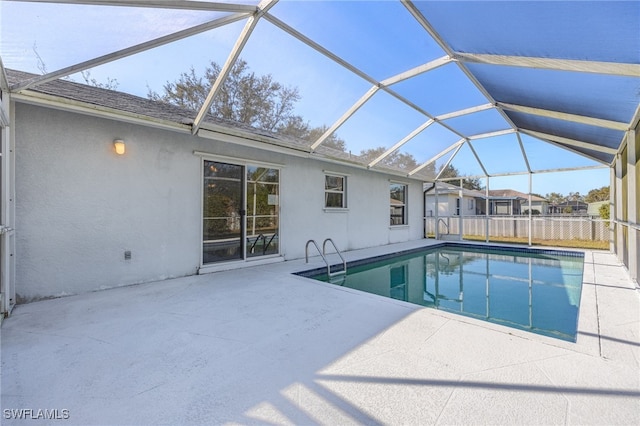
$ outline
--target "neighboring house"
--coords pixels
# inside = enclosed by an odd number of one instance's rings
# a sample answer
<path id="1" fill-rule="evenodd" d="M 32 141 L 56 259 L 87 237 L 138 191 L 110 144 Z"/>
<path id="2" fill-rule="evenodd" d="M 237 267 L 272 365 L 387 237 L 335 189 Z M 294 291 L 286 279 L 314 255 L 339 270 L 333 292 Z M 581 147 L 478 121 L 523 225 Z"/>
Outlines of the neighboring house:
<path id="1" fill-rule="evenodd" d="M 580 201 L 567 201 L 560 203 L 555 203 L 549 206 L 548 214 L 564 214 L 585 215 L 587 214 L 589 205 L 587 203 Z"/>
<path id="2" fill-rule="evenodd" d="M 489 215 L 519 215 L 529 212 L 528 195 L 514 190 L 507 189 L 489 190 Z M 454 185 L 439 182 L 438 187 L 438 216 L 456 216 L 460 214 L 460 188 Z M 486 215 L 486 193 L 482 191 L 462 189 L 462 216 Z M 425 213 L 426 217 L 435 216 L 435 187 L 431 184 L 425 184 Z M 548 203 L 546 199 L 532 195 L 531 209 L 534 214 L 544 214 L 547 210 Z"/>
<path id="3" fill-rule="evenodd" d="M 351 161 L 349 154 L 320 146 L 311 154 L 308 144 L 208 118 L 195 136 L 192 131 L 193 112 L 143 98 L 59 79 L 23 91 L 11 97 L 11 140 L 15 145 L 16 289 L 17 303 L 206 272 L 305 257 L 305 243 L 312 238 L 320 244 L 331 237 L 341 251 L 421 239 L 423 235 L 423 180 L 406 177 L 406 172 L 368 169 Z M 33 75 L 8 70 L 9 82 L 23 81 Z M 116 154 L 114 140 L 123 140 L 125 149 L 122 155 Z"/>
<path id="4" fill-rule="evenodd" d="M 511 215 L 528 214 L 529 206 L 529 195 L 521 192 L 510 189 L 489 190 L 490 207 L 490 214 L 495 215 Z M 548 210 L 548 200 L 531 194 L 531 206 L 532 214 L 546 214 Z"/>
<path id="5" fill-rule="evenodd" d="M 588 204 L 587 214 L 590 216 L 595 217 L 599 217 L 600 215 L 600 209 L 603 205 L 607 205 L 611 203 L 608 199 L 607 201 L 603 201 L 593 202 Z"/>
<path id="6" fill-rule="evenodd" d="M 460 187 L 442 182 L 437 182 L 437 194 L 438 216 L 456 216 L 461 214 L 465 216 L 484 215 L 486 205 L 485 200 L 485 196 L 481 191 L 462 189 L 462 201 L 460 201 Z M 436 188 L 432 182 L 431 184 L 424 184 L 425 194 L 425 217 L 436 216 Z"/>

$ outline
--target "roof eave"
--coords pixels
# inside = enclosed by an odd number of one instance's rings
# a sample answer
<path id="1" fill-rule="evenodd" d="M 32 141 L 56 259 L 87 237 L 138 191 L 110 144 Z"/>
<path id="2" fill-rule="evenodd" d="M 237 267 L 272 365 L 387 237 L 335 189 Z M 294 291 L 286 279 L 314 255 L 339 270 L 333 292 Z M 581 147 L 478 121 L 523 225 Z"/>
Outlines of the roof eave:
<path id="1" fill-rule="evenodd" d="M 276 137 L 267 136 L 227 126 L 206 122 L 198 133 L 199 138 L 216 139 L 231 143 L 248 146 L 258 149 L 287 154 L 299 157 L 311 158 L 321 161 L 393 176 L 408 181 L 423 181 L 422 179 L 410 176 L 401 171 L 368 169 L 365 165 L 358 162 L 335 158 L 325 153 L 313 152 L 301 145 L 295 146 Z M 130 112 L 34 91 L 29 89 L 9 95 L 13 101 L 78 113 L 91 116 L 109 119 L 191 135 L 192 125 Z"/>

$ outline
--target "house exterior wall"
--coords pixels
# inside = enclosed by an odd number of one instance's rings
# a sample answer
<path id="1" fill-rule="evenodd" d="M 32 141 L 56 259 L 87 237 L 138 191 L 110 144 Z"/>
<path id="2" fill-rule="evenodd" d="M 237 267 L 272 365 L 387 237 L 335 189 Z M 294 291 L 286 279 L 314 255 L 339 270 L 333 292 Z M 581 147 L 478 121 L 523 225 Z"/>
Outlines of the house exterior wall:
<path id="1" fill-rule="evenodd" d="M 438 194 L 438 216 L 453 216 L 457 215 L 456 201 L 458 197 L 456 194 Z M 476 207 L 477 200 L 473 197 L 463 196 L 461 211 L 464 216 L 469 216 L 476 215 Z M 431 193 L 428 193 L 425 198 L 425 208 L 426 216 L 435 216 L 435 195 Z"/>
<path id="2" fill-rule="evenodd" d="M 490 201 L 490 215 L 517 215 L 521 214 L 520 208 L 520 204 L 519 200 L 509 199 L 503 200 L 499 200 L 495 199 Z"/>
<path id="3" fill-rule="evenodd" d="M 79 293 L 194 274 L 200 267 L 202 206 L 201 181 L 201 158 L 194 151 L 255 162 L 281 165 L 280 192 L 281 253 L 286 260 L 303 257 L 307 239 L 315 239 L 320 243 L 326 238 L 332 238 L 340 250 L 349 250 L 423 238 L 422 183 L 408 180 L 407 208 L 408 226 L 389 227 L 389 181 L 404 181 L 389 175 L 197 137 L 186 134 L 16 102 L 15 108 L 16 162 L 16 291 L 19 302 Z M 347 209 L 339 213 L 324 210 L 324 170 L 347 174 Z M 118 157 L 113 150 L 113 141 L 118 137 L 126 142 L 126 154 Z M 131 250 L 131 260 L 124 260 L 124 250 Z"/>
<path id="4" fill-rule="evenodd" d="M 549 209 L 548 204 L 547 202 L 539 201 L 532 201 L 531 206 L 532 213 L 533 212 L 537 211 L 540 215 L 548 214 L 547 213 Z M 521 202 L 521 212 L 526 213 L 529 209 L 529 205 L 528 200 L 525 200 Z"/>
<path id="5" fill-rule="evenodd" d="M 469 216 L 476 215 L 476 205 L 477 199 L 476 201 L 475 197 L 470 197 L 464 196 L 462 202 L 463 205 L 461 206 L 462 214 L 465 216 Z"/>

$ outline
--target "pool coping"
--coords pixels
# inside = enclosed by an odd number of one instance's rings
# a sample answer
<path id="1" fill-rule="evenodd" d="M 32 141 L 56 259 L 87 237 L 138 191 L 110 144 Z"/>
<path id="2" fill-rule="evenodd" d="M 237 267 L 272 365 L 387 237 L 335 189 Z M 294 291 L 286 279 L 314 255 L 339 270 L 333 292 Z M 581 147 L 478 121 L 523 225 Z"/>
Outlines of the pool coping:
<path id="1" fill-rule="evenodd" d="M 562 249 L 558 250 L 543 248 L 525 248 L 494 244 L 496 243 L 484 244 L 446 241 L 435 244 L 422 247 L 409 249 L 346 262 L 348 267 L 355 267 L 412 254 L 427 250 L 431 250 L 448 247 L 455 248 L 476 248 L 481 247 L 497 251 L 527 253 L 545 255 L 557 255 L 571 257 L 579 257 L 584 258 L 584 252 L 576 251 L 569 251 Z M 320 274 L 328 268 L 326 266 L 297 272 L 293 274 L 309 278 Z"/>
<path id="2" fill-rule="evenodd" d="M 523 247 L 519 245 L 470 241 L 444 241 L 429 239 L 420 240 L 371 248 L 348 251 L 342 253 L 347 261 L 347 266 L 355 266 L 396 256 L 400 253 L 408 254 L 434 248 L 450 246 L 455 247 L 491 247 L 498 250 L 558 254 L 583 258 L 583 276 L 579 309 L 576 341 L 572 342 L 470 317 L 386 297 L 321 281 L 307 276 L 311 271 L 319 272 L 326 271 L 326 265 L 319 255 L 315 257 L 311 267 L 303 267 L 287 268 L 292 276 L 314 284 L 325 286 L 340 291 L 345 291 L 367 297 L 379 298 L 391 303 L 399 304 L 411 309 L 428 309 L 433 315 L 525 339 L 593 356 L 603 356 L 597 300 L 595 293 L 595 280 L 587 280 L 589 270 L 593 269 L 594 261 L 588 258 L 595 253 L 611 254 L 605 250 L 545 247 Z M 405 245 L 412 247 L 389 252 L 392 247 L 400 247 Z M 283 262 L 295 265 L 297 261 Z M 378 254 L 367 255 L 371 252 Z"/>

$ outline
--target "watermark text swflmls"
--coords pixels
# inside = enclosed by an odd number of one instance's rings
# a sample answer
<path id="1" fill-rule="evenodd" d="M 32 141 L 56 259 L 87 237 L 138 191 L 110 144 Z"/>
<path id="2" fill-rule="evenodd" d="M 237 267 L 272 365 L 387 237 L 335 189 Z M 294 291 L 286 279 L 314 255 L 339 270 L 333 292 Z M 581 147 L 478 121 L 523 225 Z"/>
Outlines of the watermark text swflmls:
<path id="1" fill-rule="evenodd" d="M 23 408 L 19 409 L 3 409 L 3 418 L 9 420 L 9 419 L 18 420 L 66 420 L 70 418 L 70 411 L 67 409 L 28 409 Z"/>

